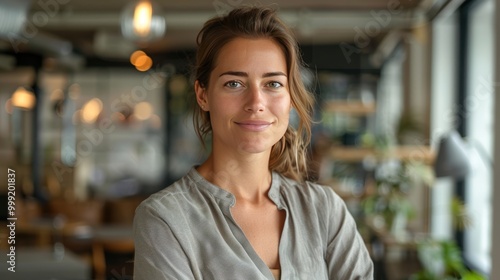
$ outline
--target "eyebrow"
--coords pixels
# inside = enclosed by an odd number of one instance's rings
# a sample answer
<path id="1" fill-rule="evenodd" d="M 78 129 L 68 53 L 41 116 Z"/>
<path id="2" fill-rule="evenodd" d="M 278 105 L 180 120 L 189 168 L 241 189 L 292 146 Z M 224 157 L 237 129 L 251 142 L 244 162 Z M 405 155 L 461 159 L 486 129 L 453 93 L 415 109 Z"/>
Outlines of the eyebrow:
<path id="1" fill-rule="evenodd" d="M 240 71 L 228 71 L 219 75 L 219 77 L 223 76 L 224 75 L 230 75 L 244 77 L 248 77 L 248 73 Z M 264 78 L 276 76 L 283 76 L 287 77 L 288 76 L 284 73 L 280 71 L 275 71 L 277 72 L 271 72 L 265 73 L 261 76 Z"/>

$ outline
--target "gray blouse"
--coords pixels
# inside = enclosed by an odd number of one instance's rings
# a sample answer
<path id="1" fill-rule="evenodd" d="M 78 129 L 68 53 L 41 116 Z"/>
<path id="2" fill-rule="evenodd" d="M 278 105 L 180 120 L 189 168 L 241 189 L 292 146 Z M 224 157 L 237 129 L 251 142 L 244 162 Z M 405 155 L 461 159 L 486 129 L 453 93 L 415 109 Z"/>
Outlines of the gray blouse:
<path id="1" fill-rule="evenodd" d="M 235 197 L 230 193 L 210 183 L 192 167 L 188 174 L 172 185 L 147 198 L 136 210 L 134 222 L 135 255 L 134 280 L 192 279 L 219 280 L 227 279 L 273 280 L 273 274 L 253 249 L 246 237 L 231 215 L 231 207 L 235 205 Z M 286 212 L 286 218 L 279 246 L 279 252 L 281 271 L 281 279 L 373 279 L 373 265 L 363 241 L 357 231 L 355 222 L 349 213 L 342 199 L 330 188 L 309 182 L 302 184 L 273 172 L 271 185 L 268 195 L 278 208 Z"/>

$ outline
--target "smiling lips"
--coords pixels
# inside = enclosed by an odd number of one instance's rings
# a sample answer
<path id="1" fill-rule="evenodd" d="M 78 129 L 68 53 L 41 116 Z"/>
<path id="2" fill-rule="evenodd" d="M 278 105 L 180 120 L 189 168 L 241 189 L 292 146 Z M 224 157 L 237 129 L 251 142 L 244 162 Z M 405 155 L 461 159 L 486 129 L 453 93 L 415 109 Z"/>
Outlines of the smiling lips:
<path id="1" fill-rule="evenodd" d="M 240 122 L 235 122 L 237 125 L 246 130 L 258 132 L 258 131 L 262 131 L 264 130 L 272 124 L 271 122 L 263 121 L 242 121 Z"/>

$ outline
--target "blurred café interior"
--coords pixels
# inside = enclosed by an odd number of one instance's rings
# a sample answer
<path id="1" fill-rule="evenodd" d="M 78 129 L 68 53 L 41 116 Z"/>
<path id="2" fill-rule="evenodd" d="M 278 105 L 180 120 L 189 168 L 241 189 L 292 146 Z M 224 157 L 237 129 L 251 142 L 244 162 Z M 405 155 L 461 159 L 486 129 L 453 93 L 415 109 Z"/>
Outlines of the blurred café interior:
<path id="1" fill-rule="evenodd" d="M 107 0 L 0 0 L 0 123 L 1 279 L 132 279 L 134 243 L 132 237 L 132 224 L 135 207 L 149 195 L 166 187 L 202 161 L 207 154 L 194 133 L 191 113 L 194 100 L 191 72 L 196 48 L 196 35 L 206 20 L 243 4 L 262 4 L 277 7 L 283 20 L 291 26 L 299 42 L 305 66 L 302 75 L 307 87 L 316 96 L 315 121 L 310 149 L 311 179 L 331 187 L 344 199 L 365 241 L 375 265 L 375 279 L 500 279 L 500 247 L 500 211 L 500 167 L 494 164 L 500 156 L 500 124 L 493 121 L 500 118 L 500 101 L 493 96 L 500 91 L 499 25 L 500 0 L 259 0 Z M 9 271 L 12 254 L 13 244 L 16 274 Z"/>

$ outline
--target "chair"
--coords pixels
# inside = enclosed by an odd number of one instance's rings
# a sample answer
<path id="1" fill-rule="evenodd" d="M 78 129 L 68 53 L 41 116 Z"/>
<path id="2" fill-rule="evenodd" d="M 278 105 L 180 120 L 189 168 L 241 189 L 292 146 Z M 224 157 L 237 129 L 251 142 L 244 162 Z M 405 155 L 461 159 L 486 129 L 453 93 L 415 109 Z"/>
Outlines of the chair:
<path id="1" fill-rule="evenodd" d="M 133 266 L 134 242 L 131 235 L 114 238 L 110 236 L 106 237 L 96 235 L 93 240 L 92 249 L 92 256 L 95 279 L 106 279 L 108 274 L 112 274 L 114 278 L 123 279 L 131 279 L 132 276 Z"/>

